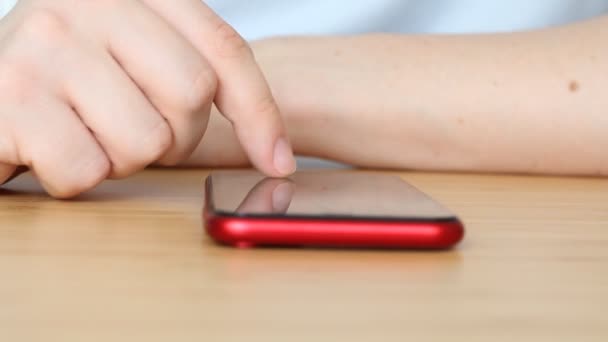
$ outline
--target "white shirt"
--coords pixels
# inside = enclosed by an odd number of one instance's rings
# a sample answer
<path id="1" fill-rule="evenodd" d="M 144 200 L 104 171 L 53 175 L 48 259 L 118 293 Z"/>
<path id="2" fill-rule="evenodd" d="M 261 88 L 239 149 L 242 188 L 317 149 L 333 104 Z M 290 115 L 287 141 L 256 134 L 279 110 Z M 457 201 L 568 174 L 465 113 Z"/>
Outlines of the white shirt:
<path id="1" fill-rule="evenodd" d="M 297 1 L 261 0 L 210 0 L 206 2 L 248 39 L 256 39 L 276 35 L 303 34 L 346 34 L 370 32 L 433 33 L 499 32 L 530 29 L 562 24 L 608 13 L 608 1 L 604 0 L 301 0 Z"/>
<path id="2" fill-rule="evenodd" d="M 608 13 L 608 0 L 208 0 L 207 3 L 221 16 L 231 24 L 247 39 L 257 39 L 277 35 L 302 34 L 348 34 L 368 32 L 464 33 L 473 32 L 496 32 L 529 29 L 561 24 Z M 18 0 L 0 0 L 0 16 L 8 12 Z"/>

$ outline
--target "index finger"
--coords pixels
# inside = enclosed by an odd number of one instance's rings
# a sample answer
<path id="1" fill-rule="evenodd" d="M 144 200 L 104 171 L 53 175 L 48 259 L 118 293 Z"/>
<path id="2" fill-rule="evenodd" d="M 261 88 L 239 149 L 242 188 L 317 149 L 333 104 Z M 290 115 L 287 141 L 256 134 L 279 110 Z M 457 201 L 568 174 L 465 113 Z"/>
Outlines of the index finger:
<path id="1" fill-rule="evenodd" d="M 218 87 L 214 102 L 222 114 L 231 121 L 241 144 L 255 166 L 269 176 L 287 176 L 295 171 L 296 166 L 292 151 L 280 113 L 269 87 L 259 67 L 247 42 L 229 25 L 200 0 L 184 0 L 177 2 L 162 0 L 142 0 L 187 38 L 207 60 L 215 71 L 218 78 Z"/>

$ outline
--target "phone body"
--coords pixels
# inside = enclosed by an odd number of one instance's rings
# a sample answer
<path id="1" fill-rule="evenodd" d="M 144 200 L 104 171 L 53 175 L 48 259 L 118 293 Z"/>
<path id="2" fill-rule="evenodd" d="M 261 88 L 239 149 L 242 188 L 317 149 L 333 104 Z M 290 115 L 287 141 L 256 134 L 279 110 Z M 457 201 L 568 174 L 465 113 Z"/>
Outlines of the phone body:
<path id="1" fill-rule="evenodd" d="M 206 179 L 205 204 L 203 215 L 207 233 L 216 241 L 222 244 L 238 247 L 269 246 L 296 246 L 374 248 L 443 249 L 452 247 L 464 237 L 464 227 L 458 217 L 446 208 L 397 176 L 373 172 L 342 170 L 300 171 L 286 179 L 266 178 L 255 171 L 245 170 L 213 171 Z"/>

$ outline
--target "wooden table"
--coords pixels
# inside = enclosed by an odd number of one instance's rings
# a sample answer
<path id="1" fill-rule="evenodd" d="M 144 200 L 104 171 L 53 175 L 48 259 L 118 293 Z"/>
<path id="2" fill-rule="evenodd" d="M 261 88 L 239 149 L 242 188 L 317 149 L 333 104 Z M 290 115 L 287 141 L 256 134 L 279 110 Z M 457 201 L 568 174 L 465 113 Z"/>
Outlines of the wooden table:
<path id="1" fill-rule="evenodd" d="M 0 341 L 322 341 L 416 341 L 420 340 L 473 341 L 608 341 L 608 179 L 592 179 L 402 173 L 403 177 L 434 196 L 461 215 L 468 228 L 466 239 L 457 249 L 445 252 L 429 252 L 293 249 L 232 249 L 214 245 L 204 234 L 201 221 L 204 170 L 150 170 L 124 181 L 110 181 L 76 201 L 55 201 L 43 195 L 34 181 L 26 176 L 12 183 L 0 196 Z"/>

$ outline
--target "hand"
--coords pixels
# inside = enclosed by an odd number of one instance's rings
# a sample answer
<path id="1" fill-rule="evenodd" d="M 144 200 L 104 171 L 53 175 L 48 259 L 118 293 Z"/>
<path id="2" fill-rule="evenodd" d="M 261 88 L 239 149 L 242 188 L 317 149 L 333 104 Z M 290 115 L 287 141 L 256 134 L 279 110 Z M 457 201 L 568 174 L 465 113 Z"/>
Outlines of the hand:
<path id="1" fill-rule="evenodd" d="M 274 38 L 252 42 L 251 46 L 275 97 L 295 151 L 299 155 L 323 158 L 354 164 L 362 162 L 358 155 L 361 151 L 384 155 L 373 148 L 375 142 L 360 139 L 359 127 L 370 127 L 369 117 L 374 115 L 376 111 L 362 111 L 359 106 L 363 101 L 371 102 L 376 94 L 369 92 L 369 96 L 362 96 L 359 89 L 356 96 L 351 96 L 349 92 L 354 88 L 361 87 L 376 89 L 378 86 L 368 87 L 378 81 L 369 77 L 371 73 L 361 69 L 361 64 L 365 61 L 360 50 L 345 57 L 339 53 L 350 41 L 337 38 L 319 37 L 310 38 L 302 37 L 290 38 Z M 223 167 L 244 167 L 249 165 L 248 159 L 232 129 L 229 121 L 214 108 L 210 116 L 208 130 L 200 144 L 188 159 L 179 164 L 186 166 Z"/>
<path id="2" fill-rule="evenodd" d="M 273 97 L 247 43 L 228 25 L 199 0 L 173 2 L 160 0 L 98 1 L 75 2 L 67 0 L 21 0 L 13 11 L 0 22 L 0 183 L 9 178 L 20 164 L 29 167 L 51 195 L 62 198 L 74 196 L 93 187 L 106 178 L 126 177 L 154 162 L 164 165 L 173 165 L 189 157 L 204 135 L 212 102 L 231 123 L 238 139 L 252 163 L 268 176 L 286 176 L 296 169 L 292 151 Z"/>

